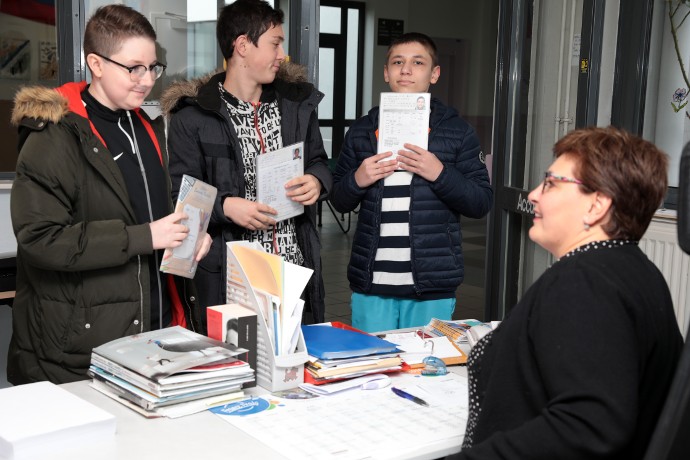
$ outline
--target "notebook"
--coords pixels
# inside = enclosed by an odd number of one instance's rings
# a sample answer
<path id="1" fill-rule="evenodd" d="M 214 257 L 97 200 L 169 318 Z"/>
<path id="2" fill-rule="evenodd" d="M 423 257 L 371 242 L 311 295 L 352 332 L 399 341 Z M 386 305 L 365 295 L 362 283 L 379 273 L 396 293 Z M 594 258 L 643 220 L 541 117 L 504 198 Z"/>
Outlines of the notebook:
<path id="1" fill-rule="evenodd" d="M 346 358 L 386 353 L 398 352 L 396 345 L 380 338 L 368 334 L 326 325 L 304 325 L 302 329 L 307 350 L 309 355 L 320 359 Z"/>

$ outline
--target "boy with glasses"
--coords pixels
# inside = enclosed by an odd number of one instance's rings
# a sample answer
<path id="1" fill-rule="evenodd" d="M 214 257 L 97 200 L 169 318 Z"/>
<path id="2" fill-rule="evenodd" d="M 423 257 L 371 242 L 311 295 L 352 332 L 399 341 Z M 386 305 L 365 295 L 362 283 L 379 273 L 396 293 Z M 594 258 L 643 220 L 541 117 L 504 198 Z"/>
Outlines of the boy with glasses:
<path id="1" fill-rule="evenodd" d="M 12 120 L 20 129 L 20 153 L 11 195 L 11 217 L 17 241 L 17 289 L 13 311 L 13 332 L 8 359 L 8 380 L 14 384 L 45 380 L 62 383 L 86 378 L 92 348 L 117 338 L 179 323 L 200 331 L 199 313 L 187 288 L 187 298 L 180 298 L 173 279 L 159 271 L 162 250 L 181 245 L 189 230 L 180 221 L 186 217 L 183 213 L 173 213 L 162 119 L 152 120 L 139 108 L 166 67 L 156 60 L 155 31 L 143 15 L 124 5 L 109 5 L 98 9 L 86 24 L 83 50 L 93 82 L 68 83 L 56 89 L 35 87 L 22 89 L 16 96 Z M 197 260 L 207 253 L 211 239 L 206 235 L 197 249 Z"/>

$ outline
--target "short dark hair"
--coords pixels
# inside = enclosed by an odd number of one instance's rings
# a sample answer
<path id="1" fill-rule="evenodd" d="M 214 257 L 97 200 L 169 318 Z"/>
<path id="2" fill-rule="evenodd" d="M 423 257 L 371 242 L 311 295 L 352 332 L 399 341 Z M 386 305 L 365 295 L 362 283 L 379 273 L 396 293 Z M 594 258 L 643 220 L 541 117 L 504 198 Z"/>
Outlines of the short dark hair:
<path id="1" fill-rule="evenodd" d="M 95 53 L 108 57 L 114 55 L 119 50 L 126 39 L 134 37 L 143 37 L 148 38 L 155 42 L 157 37 L 154 29 L 146 17 L 132 8 L 119 4 L 112 4 L 98 8 L 87 22 L 84 35 L 84 56 Z"/>
<path id="2" fill-rule="evenodd" d="M 260 37 L 270 28 L 283 24 L 284 16 L 282 10 L 274 8 L 264 0 L 238 0 L 233 3 L 224 7 L 221 11 L 217 20 L 216 33 L 218 43 L 224 58 L 228 61 L 233 53 L 235 40 L 240 36 L 246 34 L 250 42 L 256 45 Z"/>
<path id="3" fill-rule="evenodd" d="M 390 57 L 392 48 L 398 45 L 412 43 L 419 43 L 425 48 L 432 58 L 432 68 L 438 65 L 437 47 L 432 39 L 428 36 L 422 33 L 414 32 L 408 32 L 392 40 L 388 48 L 386 60 L 386 64 Z"/>
<path id="4" fill-rule="evenodd" d="M 650 142 L 621 129 L 610 126 L 606 128 L 598 127 L 583 128 L 570 132 L 556 143 L 553 149 L 555 157 L 566 155 L 574 160 L 576 164 L 574 171 L 575 176 L 582 181 L 581 190 L 586 193 L 597 191 L 611 198 L 612 202 L 609 221 L 602 228 L 610 238 L 640 240 L 644 234 L 654 214 L 663 202 L 667 188 L 667 177 L 668 159 L 667 155 Z"/>

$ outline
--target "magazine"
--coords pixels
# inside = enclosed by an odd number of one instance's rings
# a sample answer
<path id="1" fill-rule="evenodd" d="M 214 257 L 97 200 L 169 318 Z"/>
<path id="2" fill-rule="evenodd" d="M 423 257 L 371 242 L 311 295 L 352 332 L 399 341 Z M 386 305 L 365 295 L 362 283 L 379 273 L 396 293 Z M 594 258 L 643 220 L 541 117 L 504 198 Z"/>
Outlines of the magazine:
<path id="1" fill-rule="evenodd" d="M 94 355 L 103 357 L 120 366 L 158 383 L 166 382 L 165 378 L 180 373 L 189 371 L 193 368 L 232 359 L 239 353 L 246 353 L 246 350 L 210 338 L 186 329 L 180 326 L 151 331 L 114 340 L 93 349 Z M 204 378 L 204 372 L 196 372 L 200 379 Z M 207 367 L 207 372 L 216 370 Z"/>
<path id="2" fill-rule="evenodd" d="M 200 367 L 190 369 L 156 381 L 151 380 L 135 372 L 121 366 L 108 359 L 92 353 L 91 362 L 92 366 L 107 373 L 120 378 L 157 396 L 162 397 L 173 391 L 218 382 L 226 381 L 232 378 L 248 376 L 253 376 L 253 370 L 243 361 L 235 359 L 223 365 L 219 364 L 219 369 L 211 370 Z"/>
<path id="3" fill-rule="evenodd" d="M 188 278 L 193 278 L 198 264 L 195 258 L 198 246 L 202 241 L 203 236 L 207 229 L 217 193 L 217 188 L 187 175 L 183 175 L 175 211 L 185 213 L 188 217 L 180 222 L 189 228 L 189 233 L 180 246 L 173 249 L 166 249 L 161 262 L 160 271 Z"/>

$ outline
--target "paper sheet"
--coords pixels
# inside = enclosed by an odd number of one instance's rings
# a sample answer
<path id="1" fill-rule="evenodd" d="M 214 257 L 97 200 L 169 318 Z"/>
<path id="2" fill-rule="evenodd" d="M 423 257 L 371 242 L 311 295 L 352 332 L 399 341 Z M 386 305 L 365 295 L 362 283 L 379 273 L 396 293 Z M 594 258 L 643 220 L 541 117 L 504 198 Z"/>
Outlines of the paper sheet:
<path id="1" fill-rule="evenodd" d="M 281 221 L 302 214 L 304 210 L 304 206 L 287 197 L 285 186 L 287 182 L 304 174 L 304 145 L 302 141 L 268 153 L 256 156 L 257 193 L 257 201 L 273 207 L 279 213 L 271 216 L 277 221 Z"/>
<path id="2" fill-rule="evenodd" d="M 376 390 L 358 390 L 306 400 L 289 400 L 266 396 L 213 409 L 214 413 L 290 459 L 315 459 L 336 458 L 340 460 L 369 459 L 403 459 L 411 446 L 420 447 L 447 440 L 461 444 L 465 428 L 468 410 L 467 379 L 454 373 L 441 377 L 425 377 L 405 375 L 395 379 L 394 385 L 427 400 L 431 407 L 424 407 L 394 395 L 389 387 Z M 247 413 L 243 417 L 237 413 Z"/>
<path id="3" fill-rule="evenodd" d="M 398 150 L 405 150 L 404 143 L 414 144 L 424 149 L 428 149 L 428 135 L 430 108 L 430 93 L 405 93 L 383 92 L 380 99 L 378 148 L 377 153 L 392 151 L 394 156 L 384 159 L 387 161 L 396 158 Z"/>
<path id="4" fill-rule="evenodd" d="M 428 356 L 432 355 L 432 348 L 431 344 L 433 344 L 433 356 L 440 358 L 462 357 L 462 353 L 445 336 L 423 339 L 414 332 L 396 334 L 387 334 L 385 339 L 395 344 L 404 351 L 400 356 L 408 365 L 420 364 Z"/>

